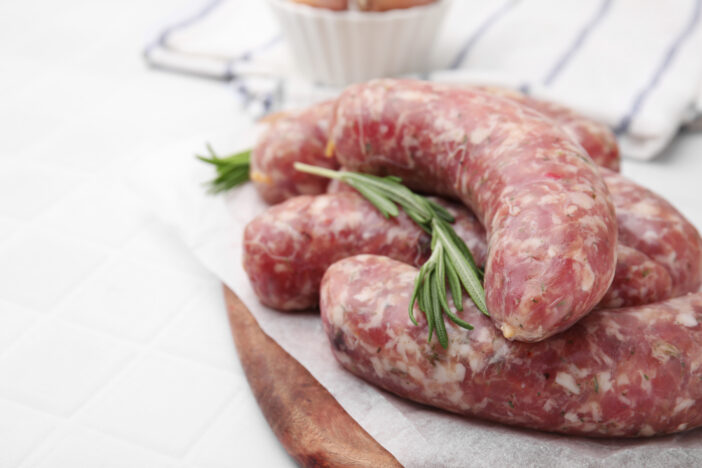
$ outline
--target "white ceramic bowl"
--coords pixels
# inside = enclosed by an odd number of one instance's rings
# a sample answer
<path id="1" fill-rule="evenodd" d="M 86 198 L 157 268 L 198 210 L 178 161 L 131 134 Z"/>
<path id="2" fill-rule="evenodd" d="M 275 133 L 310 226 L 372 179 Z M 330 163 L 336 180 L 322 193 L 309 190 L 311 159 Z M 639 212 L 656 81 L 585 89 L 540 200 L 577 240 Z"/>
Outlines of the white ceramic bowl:
<path id="1" fill-rule="evenodd" d="M 322 84 L 341 86 L 374 78 L 400 75 L 410 73 L 427 71 L 431 50 L 450 0 L 439 0 L 428 5 L 382 12 L 334 11 L 311 7 L 286 0 L 268 0 L 278 19 L 299 70 L 309 79 Z"/>

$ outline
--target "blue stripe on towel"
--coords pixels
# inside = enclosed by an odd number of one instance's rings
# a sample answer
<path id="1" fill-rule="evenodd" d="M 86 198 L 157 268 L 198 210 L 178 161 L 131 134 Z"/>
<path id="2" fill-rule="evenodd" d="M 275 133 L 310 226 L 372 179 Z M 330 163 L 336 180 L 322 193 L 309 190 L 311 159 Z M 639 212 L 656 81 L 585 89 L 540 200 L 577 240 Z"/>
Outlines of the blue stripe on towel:
<path id="1" fill-rule="evenodd" d="M 615 128 L 615 134 L 620 135 L 627 132 L 633 120 L 643 106 L 647 98 L 657 85 L 665 72 L 673 61 L 678 51 L 685 41 L 694 31 L 699 20 L 702 4 L 702 0 L 695 0 L 694 8 L 689 22 L 675 39 L 664 55 L 662 60 L 649 81 L 646 85 L 636 96 L 629 110 L 623 117 Z"/>
<path id="2" fill-rule="evenodd" d="M 457 69 L 465 60 L 469 52 L 477 42 L 490 28 L 496 22 L 517 4 L 520 0 L 509 0 L 503 4 L 500 8 L 496 10 L 486 18 L 468 39 L 450 65 L 450 69 Z"/>
<path id="3" fill-rule="evenodd" d="M 237 62 L 245 61 L 249 61 L 257 54 L 266 50 L 275 45 L 282 40 L 283 36 L 279 33 L 266 41 L 247 50 L 242 53 L 237 57 L 233 57 L 227 61 L 226 72 L 222 79 L 227 80 L 231 80 L 235 78 L 236 74 L 233 69 L 233 68 Z"/>
<path id="4" fill-rule="evenodd" d="M 559 59 L 543 81 L 544 85 L 549 86 L 560 73 L 571 59 L 575 56 L 582 46 L 586 39 L 596 28 L 606 16 L 611 6 L 612 0 L 603 0 L 596 14 L 591 18 L 576 37 L 575 40 L 568 49 Z"/>

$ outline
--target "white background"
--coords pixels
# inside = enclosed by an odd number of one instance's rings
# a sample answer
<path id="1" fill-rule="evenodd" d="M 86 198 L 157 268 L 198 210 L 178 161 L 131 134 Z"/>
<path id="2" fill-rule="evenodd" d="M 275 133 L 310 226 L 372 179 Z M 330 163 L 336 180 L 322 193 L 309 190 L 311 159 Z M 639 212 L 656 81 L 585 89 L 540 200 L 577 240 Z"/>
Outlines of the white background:
<path id="1" fill-rule="evenodd" d="M 223 83 L 196 80 L 148 70 L 142 62 L 141 49 L 154 32 L 191 2 L 185 0 L 55 1 L 0 1 L 0 467 L 42 467 L 295 466 L 264 421 L 246 382 L 231 339 L 219 283 L 193 259 L 173 233 L 158 221 L 122 181 L 138 160 L 156 149 L 193 134 L 220 133 L 240 126 L 235 94 Z"/>
<path id="2" fill-rule="evenodd" d="M 0 467 L 41 467 L 282 466 L 293 465 L 264 421 L 246 383 L 231 340 L 218 281 L 195 261 L 176 237 L 125 184 L 124 178 L 142 157 L 189 136 L 234 131 L 248 120 L 238 109 L 234 92 L 225 84 L 175 76 L 146 69 L 139 54 L 145 42 L 175 12 L 192 2 L 167 0 L 98 2 L 89 0 L 14 0 L 0 2 Z M 623 172 L 664 195 L 697 224 L 702 227 L 702 135 L 686 133 L 652 163 L 626 163 Z"/>

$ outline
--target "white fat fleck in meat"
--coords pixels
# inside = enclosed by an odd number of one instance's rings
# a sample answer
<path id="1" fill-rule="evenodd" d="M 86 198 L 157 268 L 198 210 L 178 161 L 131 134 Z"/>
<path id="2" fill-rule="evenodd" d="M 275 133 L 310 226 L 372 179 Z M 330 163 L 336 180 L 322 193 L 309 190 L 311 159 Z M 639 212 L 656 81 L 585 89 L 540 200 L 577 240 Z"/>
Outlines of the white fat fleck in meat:
<path id="1" fill-rule="evenodd" d="M 340 301 L 340 302 L 332 308 L 332 312 L 330 315 L 330 317 L 336 325 L 342 327 L 346 319 L 346 311 L 343 305 L 345 302 Z M 345 291 L 342 293 L 344 297 L 339 299 L 346 299 L 348 295 Z"/>
<path id="2" fill-rule="evenodd" d="M 554 406 L 555 404 L 553 400 L 549 398 L 545 403 L 543 407 L 544 411 L 548 413 L 549 413 Z"/>
<path id="3" fill-rule="evenodd" d="M 652 229 L 648 230 L 647 230 L 643 233 L 642 233 L 640 238 L 644 241 L 648 243 L 657 242 L 660 237 L 660 232 Z"/>
<path id="4" fill-rule="evenodd" d="M 594 401 L 590 401 L 588 405 L 585 405 L 588 407 L 594 421 L 600 421 L 602 417 L 602 413 L 600 404 Z"/>
<path id="5" fill-rule="evenodd" d="M 364 217 L 364 213 L 360 210 L 344 212 L 343 216 L 337 216 L 333 221 L 330 227 L 330 232 L 338 232 L 344 229 L 352 229 L 358 226 L 361 226 L 365 220 Z"/>
<path id="6" fill-rule="evenodd" d="M 466 135 L 461 127 L 454 127 L 440 133 L 435 139 L 435 143 L 445 142 L 451 144 L 457 141 L 461 141 L 461 139 Z"/>
<path id="7" fill-rule="evenodd" d="M 458 363 L 454 365 L 450 365 L 438 361 L 434 367 L 434 371 L 432 376 L 432 380 L 442 385 L 455 382 L 462 382 L 465 376 L 466 370 L 462 364 Z"/>
<path id="8" fill-rule="evenodd" d="M 649 425 L 647 424 L 641 429 L 640 434 L 640 435 L 645 436 L 651 436 L 655 434 L 655 430 Z"/>
<path id="9" fill-rule="evenodd" d="M 593 271 L 588 262 L 586 262 L 581 264 L 580 272 L 582 277 L 581 286 L 581 290 L 586 291 L 590 291 L 593 287 L 595 280 L 595 276 Z"/>
<path id="10" fill-rule="evenodd" d="M 647 201 L 641 201 L 637 203 L 630 206 L 629 209 L 632 212 L 640 215 L 646 217 L 654 217 L 659 215 L 659 210 L 657 206 Z"/>
<path id="11" fill-rule="evenodd" d="M 579 379 L 581 379 L 585 378 L 589 375 L 590 371 L 588 369 L 584 368 L 579 368 L 576 366 L 571 364 L 569 365 L 568 366 L 568 371 L 572 374 Z"/>
<path id="12" fill-rule="evenodd" d="M 310 205 L 309 210 L 310 216 L 322 216 L 328 208 L 330 204 L 331 199 L 328 197 L 315 197 L 313 201 Z"/>
<path id="13" fill-rule="evenodd" d="M 597 427 L 597 425 L 593 423 L 584 423 L 586 424 L 581 424 L 580 426 L 584 432 L 588 432 L 590 433 L 594 431 Z"/>
<path id="14" fill-rule="evenodd" d="M 552 205 L 561 204 L 561 197 L 556 194 L 545 194 L 539 198 L 540 203 L 543 205 Z M 532 200 L 535 198 L 531 195 L 530 200 Z"/>
<path id="15" fill-rule="evenodd" d="M 277 273 L 282 273 L 291 270 L 291 266 L 289 264 L 281 263 L 276 263 L 274 267 L 274 272 Z"/>
<path id="16" fill-rule="evenodd" d="M 269 212 L 264 213 L 264 217 L 265 216 L 275 223 L 276 226 L 285 226 L 289 224 L 289 222 L 295 220 L 299 216 L 299 212 L 295 210 L 283 210 L 275 216 L 276 217 L 271 216 Z"/>
<path id="17" fill-rule="evenodd" d="M 641 388 L 648 393 L 651 393 L 652 389 L 652 385 L 650 380 L 651 376 L 649 376 L 644 372 L 640 370 L 639 373 L 640 373 L 641 381 Z"/>
<path id="18" fill-rule="evenodd" d="M 482 371 L 486 365 L 485 359 L 483 354 L 478 351 L 472 346 L 469 344 L 461 344 L 458 348 L 458 355 L 463 356 L 467 359 L 472 372 L 476 374 Z"/>
<path id="19" fill-rule="evenodd" d="M 386 371 L 385 367 L 381 361 L 378 357 L 372 357 L 371 356 L 370 361 L 373 367 L 375 373 L 381 378 L 385 376 Z"/>
<path id="20" fill-rule="evenodd" d="M 606 325 L 606 331 L 607 335 L 613 336 L 620 340 L 621 341 L 625 340 L 625 334 L 620 333 L 620 328 L 618 324 L 614 323 L 613 321 L 609 321 Z"/>
<path id="21" fill-rule="evenodd" d="M 580 389 L 576 383 L 575 379 L 571 374 L 564 372 L 558 372 L 555 379 L 555 382 L 568 390 L 572 393 L 576 394 L 580 394 Z"/>
<path id="22" fill-rule="evenodd" d="M 408 236 L 407 229 L 404 227 L 395 226 L 385 231 L 385 237 L 386 241 L 385 241 L 388 245 L 398 241 L 399 240 L 404 240 L 405 243 L 409 241 L 405 240 Z M 371 234 L 376 234 L 374 233 L 368 233 Z"/>
<path id="23" fill-rule="evenodd" d="M 420 102 L 430 102 L 435 96 L 431 93 L 421 91 L 411 90 L 401 90 L 396 92 L 398 96 L 401 100 L 415 101 Z M 376 99 L 380 104 L 384 103 L 384 99 Z"/>
<path id="24" fill-rule="evenodd" d="M 579 418 L 578 417 L 575 413 L 571 412 L 567 412 L 564 416 L 565 419 L 569 422 L 573 423 L 577 423 L 579 422 Z"/>
<path id="25" fill-rule="evenodd" d="M 609 371 L 605 371 L 597 373 L 597 380 L 599 389 L 599 392 L 606 393 L 612 389 L 611 374 Z"/>
<path id="26" fill-rule="evenodd" d="M 371 315 L 369 320 L 361 325 L 359 327 L 367 330 L 375 328 L 379 328 L 383 323 L 383 319 L 384 317 L 383 313 L 385 308 L 392 305 L 392 295 L 389 295 L 386 299 L 386 301 L 378 301 L 375 312 Z"/>
<path id="27" fill-rule="evenodd" d="M 676 405 L 673 410 L 673 415 L 674 415 L 691 407 L 695 402 L 693 399 L 687 398 L 682 398 L 678 397 L 676 400 Z"/>
<path id="28" fill-rule="evenodd" d="M 618 375 L 616 379 L 616 384 L 619 386 L 623 386 L 628 385 L 631 383 L 627 374 L 622 373 Z"/>
<path id="29" fill-rule="evenodd" d="M 657 255 L 653 258 L 659 262 L 665 265 L 674 265 L 677 259 L 677 253 L 673 250 L 671 250 L 668 254 L 667 256 Z"/>
<path id="30" fill-rule="evenodd" d="M 470 134 L 470 140 L 471 144 L 476 145 L 480 144 L 487 138 L 488 138 L 492 131 L 492 127 L 480 127 L 473 130 Z"/>
<path id="31" fill-rule="evenodd" d="M 471 332 L 471 337 L 470 335 L 471 340 L 480 343 L 489 343 L 493 341 L 493 335 L 490 329 L 486 328 L 482 328 L 475 332 Z M 456 313 L 455 307 L 451 303 L 451 309 L 454 314 Z"/>
<path id="32" fill-rule="evenodd" d="M 455 390 L 447 395 L 448 399 L 455 404 L 459 405 L 463 404 L 463 397 L 464 393 L 461 389 L 460 385 L 456 385 L 454 386 Z"/>
<path id="33" fill-rule="evenodd" d="M 500 338 L 500 341 L 496 342 L 493 347 L 493 353 L 490 359 L 489 364 L 491 365 L 501 361 L 505 361 L 508 360 L 508 356 L 510 353 L 511 347 L 508 341 Z"/>
<path id="34" fill-rule="evenodd" d="M 399 354 L 400 354 L 404 361 L 408 361 L 412 357 L 420 356 L 421 352 L 420 348 L 416 340 L 414 340 L 411 336 L 407 335 L 400 335 L 397 339 L 395 344 L 395 348 Z"/>
<path id="35" fill-rule="evenodd" d="M 523 240 L 519 246 L 519 250 L 534 250 L 545 242 L 543 239 L 535 236 L 536 237 L 531 237 L 525 240 Z M 551 248 L 550 247 L 547 255 L 552 256 Z M 552 255 L 555 255 L 555 250 L 554 250 Z"/>
<path id="36" fill-rule="evenodd" d="M 695 317 L 693 312 L 690 310 L 685 310 L 677 314 L 676 318 L 676 322 L 684 326 L 689 327 L 694 327 L 698 325 L 698 323 Z"/>
<path id="37" fill-rule="evenodd" d="M 408 369 L 408 374 L 414 379 L 418 381 L 424 381 L 424 374 L 419 366 L 410 366 Z"/>
<path id="38" fill-rule="evenodd" d="M 660 340 L 653 343 L 652 348 L 652 355 L 661 362 L 665 363 L 672 357 L 677 357 L 680 353 L 678 349 L 673 345 L 664 341 Z"/>
<path id="39" fill-rule="evenodd" d="M 359 292 L 353 296 L 354 300 L 358 301 L 362 303 L 368 302 L 376 296 L 377 292 L 376 288 L 369 286 L 365 287 Z"/>
<path id="40" fill-rule="evenodd" d="M 415 148 L 419 145 L 419 141 L 413 135 L 409 133 L 405 133 L 403 136 L 401 144 L 403 148 L 407 149 L 406 150 L 411 148 Z"/>
<path id="41" fill-rule="evenodd" d="M 633 402 L 627 397 L 623 395 L 619 395 L 617 399 L 621 402 L 628 406 L 632 407 L 633 406 Z"/>

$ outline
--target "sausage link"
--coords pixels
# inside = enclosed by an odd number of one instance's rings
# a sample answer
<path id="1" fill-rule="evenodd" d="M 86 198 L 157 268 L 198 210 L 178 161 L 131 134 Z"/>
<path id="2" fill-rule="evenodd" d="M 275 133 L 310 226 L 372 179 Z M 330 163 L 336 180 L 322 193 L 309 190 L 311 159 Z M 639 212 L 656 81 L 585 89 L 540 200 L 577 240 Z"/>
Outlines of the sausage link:
<path id="1" fill-rule="evenodd" d="M 537 99 L 516 91 L 504 88 L 492 87 L 480 87 L 489 92 L 515 101 L 539 112 L 556 122 L 578 142 L 598 165 L 618 172 L 620 168 L 620 158 L 618 145 L 614 134 L 605 124 L 583 117 L 571 109 L 552 102 Z"/>
<path id="2" fill-rule="evenodd" d="M 620 240 L 617 250 L 617 264 L 614 279 L 609 289 L 596 308 L 606 309 L 644 305 L 674 297 L 672 280 L 670 275 L 664 266 L 654 261 L 636 249 L 622 245 Z"/>
<path id="3" fill-rule="evenodd" d="M 457 413 L 517 426 L 568 434 L 635 437 L 677 432 L 702 426 L 702 294 L 692 294 L 663 302 L 639 307 L 594 312 L 563 333 L 538 343 L 520 343 L 507 341 L 467 298 L 460 316 L 476 327 L 470 332 L 448 323 L 449 347 L 445 350 L 434 341 L 427 343 L 425 321 L 418 328 L 409 321 L 407 310 L 417 272 L 415 268 L 384 257 L 365 255 L 346 259 L 332 265 L 324 276 L 321 293 L 321 317 L 334 354 L 344 368 L 365 380 L 402 397 Z"/>
<path id="4" fill-rule="evenodd" d="M 702 240 L 696 228 L 677 210 L 667 201 L 653 192 L 634 183 L 612 171 L 601 170 L 617 209 L 618 230 L 621 243 L 636 249 L 665 267 L 672 277 L 673 296 L 698 291 L 702 282 Z"/>
<path id="5" fill-rule="evenodd" d="M 596 307 L 603 308 L 627 307 L 646 304 L 663 300 L 699 290 L 702 283 L 702 239 L 694 226 L 666 200 L 618 173 L 602 168 L 605 181 L 612 194 L 618 223 L 619 239 L 615 276 L 608 292 Z M 328 193 L 355 190 L 345 184 L 332 181 L 328 187 Z"/>
<path id="6" fill-rule="evenodd" d="M 275 204 L 298 195 L 324 193 L 328 183 L 327 179 L 296 171 L 292 165 L 297 161 L 333 169 L 339 168 L 336 160 L 324 156 L 330 118 L 334 102 L 326 101 L 308 108 L 300 112 L 279 114 L 269 121 L 268 126 L 255 145 L 251 155 L 251 165 L 250 176 L 262 198 L 269 204 Z"/>
<path id="7" fill-rule="evenodd" d="M 252 168 L 251 175 L 263 199 L 270 204 L 279 203 L 294 196 L 306 194 L 311 195 L 324 193 L 327 181 L 323 179 L 299 172 L 294 169 L 293 163 L 297 161 L 319 166 L 334 168 L 338 166 L 335 159 L 325 155 L 328 128 L 333 109 L 333 102 L 327 101 L 313 106 L 301 112 L 277 114 L 256 144 L 251 156 Z M 584 117 L 567 108 L 548 102 L 532 98 L 518 92 L 500 88 L 490 87 L 485 89 L 489 92 L 512 100 L 537 111 L 551 119 L 576 139 L 598 165 L 619 171 L 619 153 L 615 137 L 607 127 Z"/>
<path id="8" fill-rule="evenodd" d="M 507 338 L 522 341 L 539 341 L 566 329 L 592 310 L 609 288 L 615 272 L 617 231 L 614 208 L 606 186 L 595 165 L 581 147 L 551 121 L 536 112 L 509 100 L 476 90 L 468 90 L 409 80 L 378 80 L 348 88 L 338 100 L 332 121 L 329 148 L 334 149 L 339 162 L 351 170 L 401 177 L 406 184 L 417 190 L 458 198 L 473 210 L 488 232 L 489 253 L 485 273 L 486 304 L 493 320 Z"/>
<path id="9" fill-rule="evenodd" d="M 323 275 L 328 266 L 340 259 L 361 253 L 372 253 L 386 256 L 417 266 L 422 265 L 430 256 L 430 237 L 402 212 L 395 218 L 386 219 L 368 202 L 355 191 L 335 194 L 297 197 L 270 208 L 246 226 L 244 234 L 244 266 L 255 292 L 263 304 L 281 310 L 299 310 L 316 306 L 319 298 L 319 286 Z M 456 217 L 455 230 L 471 250 L 478 264 L 484 263 L 487 253 L 484 230 L 475 217 L 462 206 L 436 199 Z"/>
<path id="10" fill-rule="evenodd" d="M 402 212 L 398 218 L 385 218 L 353 189 L 344 184 L 335 184 L 333 180 L 329 188 L 335 192 L 326 195 L 298 197 L 270 208 L 246 227 L 244 238 L 244 265 L 256 293 L 266 305 L 281 310 L 296 310 L 317 306 L 319 285 L 325 270 L 336 260 L 362 253 L 382 254 L 411 265 L 420 266 L 428 259 L 430 238 Z M 619 243 L 615 277 L 607 293 L 596 307 L 609 308 L 645 304 L 670 298 L 674 294 L 671 277 L 666 268 L 639 251 Z M 472 252 L 478 265 L 483 267 L 487 256 L 487 242 L 484 230 L 472 213 L 464 206 L 434 198 L 452 213 L 456 220 L 453 227 Z M 627 215 L 630 205 L 622 202 L 621 211 Z M 645 227 L 649 221 L 642 216 L 638 222 Z M 649 220 L 658 228 L 660 217 Z"/>

